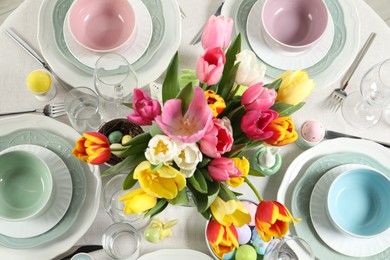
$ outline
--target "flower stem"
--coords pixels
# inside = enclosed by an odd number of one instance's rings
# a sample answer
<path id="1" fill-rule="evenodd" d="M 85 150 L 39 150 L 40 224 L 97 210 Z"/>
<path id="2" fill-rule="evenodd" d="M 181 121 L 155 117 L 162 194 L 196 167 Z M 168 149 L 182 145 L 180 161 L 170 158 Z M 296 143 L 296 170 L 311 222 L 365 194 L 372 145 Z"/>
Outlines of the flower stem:
<path id="1" fill-rule="evenodd" d="M 244 180 L 245 180 L 245 181 L 252 190 L 258 199 L 260 203 L 263 200 L 262 197 L 256 189 L 252 182 L 250 181 L 249 180 L 246 176 Z"/>

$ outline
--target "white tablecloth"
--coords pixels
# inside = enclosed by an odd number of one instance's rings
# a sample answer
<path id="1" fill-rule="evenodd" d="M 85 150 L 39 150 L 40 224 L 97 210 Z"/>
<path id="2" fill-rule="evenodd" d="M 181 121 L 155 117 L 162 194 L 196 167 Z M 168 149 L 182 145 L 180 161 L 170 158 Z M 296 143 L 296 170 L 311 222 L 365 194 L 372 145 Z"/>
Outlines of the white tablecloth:
<path id="1" fill-rule="evenodd" d="M 25 78 L 32 70 L 41 68 L 39 64 L 9 38 L 4 31 L 0 31 L 0 112 L 35 107 L 40 108 L 45 105 L 33 97 L 27 90 L 25 83 Z M 305 121 L 313 119 L 320 120 L 327 128 L 368 138 L 390 142 L 390 126 L 383 121 L 369 130 L 362 130 L 354 129 L 345 123 L 340 112 L 334 113 L 323 107 L 326 99 L 335 87 L 339 87 L 340 78 L 335 85 L 316 89 L 308 99 L 305 107 L 293 115 L 297 128 Z M 165 221 L 175 218 L 179 218 L 179 224 L 173 228 L 174 235 L 157 244 L 143 242 L 142 255 L 162 248 L 189 248 L 209 254 L 204 238 L 205 220 L 197 213 L 195 208 L 175 207 L 170 206 L 158 217 Z M 377 37 L 369 51 L 350 82 L 349 91 L 357 90 L 362 76 L 373 64 L 390 57 L 390 29 L 370 7 L 361 0 L 355 1 L 361 21 L 360 30 L 360 40 L 357 44 L 362 45 L 372 30 L 377 33 Z M 181 7 L 187 16 L 182 22 L 182 38 L 179 51 L 181 68 L 194 68 L 196 60 L 203 51 L 200 44 L 193 46 L 189 44 L 193 37 L 219 5 L 219 1 L 197 0 L 178 0 Z M 40 52 L 37 38 L 38 12 L 42 0 L 26 0 L 21 6 L 12 13 L 4 23 L 3 27 L 11 27 L 23 37 L 38 53 Z M 283 173 L 294 158 L 302 152 L 294 143 L 281 149 L 283 160 L 282 169 L 275 175 L 269 178 L 258 178 L 255 182 L 256 186 L 266 199 L 276 199 L 277 190 L 283 177 Z M 89 231 L 78 241 L 77 245 L 90 244 L 101 244 L 101 238 L 104 231 L 112 222 L 101 207 L 95 220 Z M 66 91 L 58 86 L 58 92 L 53 102 L 61 102 Z M 97 259 L 110 259 L 103 251 L 91 253 Z M 247 187 L 243 189 L 246 198 L 255 199 L 254 195 Z M 69 124 L 67 117 L 62 117 L 57 120 Z M 103 184 L 108 180 L 103 179 Z"/>

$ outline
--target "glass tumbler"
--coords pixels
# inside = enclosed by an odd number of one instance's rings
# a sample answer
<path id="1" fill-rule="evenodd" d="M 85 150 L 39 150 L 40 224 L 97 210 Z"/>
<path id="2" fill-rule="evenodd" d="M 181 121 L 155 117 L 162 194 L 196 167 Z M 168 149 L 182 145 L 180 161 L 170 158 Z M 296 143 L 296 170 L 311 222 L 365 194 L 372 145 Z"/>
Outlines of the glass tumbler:
<path id="1" fill-rule="evenodd" d="M 103 235 L 102 240 L 102 244 L 103 248 L 107 254 L 111 257 L 115 259 L 130 260 L 136 260 L 140 253 L 141 242 L 141 238 L 139 234 L 135 228 L 131 224 L 118 222 L 111 225 L 107 229 Z"/>
<path id="2" fill-rule="evenodd" d="M 314 254 L 309 244 L 303 239 L 296 236 L 291 237 L 287 236 L 282 238 L 278 239 L 277 238 L 273 239 L 267 247 L 264 256 L 263 260 L 295 260 L 302 259 L 309 260 L 314 259 Z"/>
<path id="3" fill-rule="evenodd" d="M 143 214 L 138 215 L 136 214 L 126 214 L 123 212 L 124 208 L 124 203 L 117 201 L 121 196 L 129 192 L 129 190 L 123 190 L 122 188 L 123 182 L 128 174 L 118 174 L 108 181 L 103 188 L 102 195 L 103 205 L 107 213 L 114 222 L 121 222 L 128 223 L 135 227 L 138 230 L 146 226 L 149 222 L 149 217 L 144 218 Z"/>

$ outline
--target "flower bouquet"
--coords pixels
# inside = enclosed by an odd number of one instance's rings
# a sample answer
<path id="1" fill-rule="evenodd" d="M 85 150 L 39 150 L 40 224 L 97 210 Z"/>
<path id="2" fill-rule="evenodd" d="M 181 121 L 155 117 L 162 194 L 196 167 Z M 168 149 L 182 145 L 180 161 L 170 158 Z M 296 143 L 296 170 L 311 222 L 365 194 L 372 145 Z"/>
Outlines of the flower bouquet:
<path id="1" fill-rule="evenodd" d="M 167 70 L 162 89 L 162 101 L 154 100 L 143 89 L 135 89 L 133 103 L 125 104 L 134 110 L 126 118 L 139 126 L 150 126 L 149 131 L 138 135 L 119 148 L 111 148 L 106 136 L 95 132 L 84 133 L 77 142 L 73 155 L 92 164 L 101 164 L 107 161 L 112 151 L 119 152 L 123 161 L 107 170 L 102 176 L 113 174 L 127 170 L 128 175 L 123 184 L 123 189 L 130 189 L 137 181 L 141 187 L 132 190 L 121 198 L 125 206 L 125 214 L 144 214 L 151 217 L 163 211 L 168 204 L 180 205 L 187 203 L 191 197 L 199 213 L 207 219 L 213 218 L 217 223 L 218 236 L 209 236 L 209 241 L 214 252 L 218 257 L 222 257 L 232 247 L 239 247 L 235 238 L 230 231 L 231 226 L 239 227 L 251 221 L 251 216 L 239 197 L 230 187 L 238 187 L 245 182 L 249 185 L 259 200 L 256 215 L 256 229 L 264 241 L 268 241 L 273 237 L 281 237 L 287 233 L 290 222 L 295 220 L 283 205 L 275 201 L 265 201 L 250 181 L 251 177 L 262 177 L 262 173 L 252 168 L 245 156 L 247 151 L 262 144 L 269 146 L 282 146 L 295 141 L 297 137 L 293 122 L 289 116 L 305 104 L 301 101 L 310 94 L 315 85 L 305 71 L 287 71 L 270 84 L 263 84 L 265 65 L 258 64 L 254 53 L 248 50 L 241 51 L 241 38 L 239 34 L 230 44 L 233 22 L 230 18 L 211 16 L 202 36 L 203 55 L 198 58 L 195 71 L 185 70 L 180 75 L 178 63 L 178 52 L 173 58 Z"/>

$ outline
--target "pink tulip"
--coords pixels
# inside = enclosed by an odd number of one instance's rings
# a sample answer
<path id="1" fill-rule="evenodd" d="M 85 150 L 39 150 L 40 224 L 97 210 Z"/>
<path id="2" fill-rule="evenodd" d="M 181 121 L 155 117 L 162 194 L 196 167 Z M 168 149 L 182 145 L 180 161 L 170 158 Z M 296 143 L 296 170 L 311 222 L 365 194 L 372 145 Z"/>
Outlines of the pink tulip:
<path id="1" fill-rule="evenodd" d="M 232 32 L 233 28 L 233 19 L 222 16 L 211 16 L 208 20 L 202 35 L 201 40 L 202 45 L 204 49 L 219 47 L 220 48 L 225 49 L 229 46 Z"/>
<path id="2" fill-rule="evenodd" d="M 182 111 L 182 100 L 178 99 L 171 99 L 165 102 L 163 113 L 155 118 L 157 124 L 163 132 L 175 141 L 180 141 L 186 143 L 194 143 L 201 140 L 212 123 L 212 111 L 208 106 L 206 97 L 203 90 L 199 87 L 194 88 L 194 96 L 187 110 L 183 116 Z"/>
<path id="3" fill-rule="evenodd" d="M 211 161 L 208 166 L 208 171 L 211 178 L 216 181 L 226 181 L 232 178 L 236 178 L 242 176 L 242 174 L 240 170 L 236 167 L 233 160 L 229 158 L 223 157 L 219 158 L 216 158 Z"/>
<path id="4" fill-rule="evenodd" d="M 134 89 L 133 108 L 134 114 L 128 114 L 127 117 L 130 121 L 138 125 L 151 125 L 156 116 L 161 113 L 161 107 L 158 101 L 150 98 L 142 89 L 137 88 Z"/>
<path id="5" fill-rule="evenodd" d="M 205 136 L 201 139 L 200 146 L 202 153 L 210 157 L 215 158 L 220 158 L 223 153 L 230 151 L 233 143 L 232 129 L 230 121 L 227 117 L 221 118 L 223 119 L 214 118 L 212 127 L 206 132 Z"/>
<path id="6" fill-rule="evenodd" d="M 259 111 L 261 110 L 251 110 L 246 113 L 242 118 L 241 123 L 241 129 L 247 136 L 249 138 L 253 140 L 263 140 L 269 138 L 273 135 L 273 131 L 265 131 L 266 128 L 270 123 L 272 121 L 278 117 L 278 112 L 271 110 Z"/>
<path id="7" fill-rule="evenodd" d="M 263 87 L 263 83 L 258 83 L 254 85 L 253 85 L 246 90 L 243 94 L 242 96 L 241 103 L 245 108 L 247 111 L 254 110 L 258 110 L 262 111 L 267 110 L 274 104 L 277 93 L 274 89 L 269 89 L 265 87 Z"/>
<path id="8" fill-rule="evenodd" d="M 219 47 L 206 49 L 203 55 L 198 60 L 196 66 L 196 74 L 198 78 L 201 83 L 205 83 L 208 85 L 213 85 L 217 83 L 220 79 L 222 75 L 226 58 L 224 52 Z"/>

